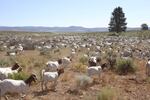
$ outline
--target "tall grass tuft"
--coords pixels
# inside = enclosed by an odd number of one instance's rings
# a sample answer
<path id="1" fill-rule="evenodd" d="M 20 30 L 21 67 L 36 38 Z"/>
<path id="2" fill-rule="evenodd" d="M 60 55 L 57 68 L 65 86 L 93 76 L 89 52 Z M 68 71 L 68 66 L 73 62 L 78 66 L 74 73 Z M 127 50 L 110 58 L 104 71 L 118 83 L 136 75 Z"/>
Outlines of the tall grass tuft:
<path id="1" fill-rule="evenodd" d="M 108 87 L 103 87 L 105 88 L 102 88 L 101 92 L 98 94 L 97 99 L 98 100 L 116 100 L 116 96 L 115 92 L 112 88 Z"/>
<path id="2" fill-rule="evenodd" d="M 3 67 L 5 66 L 9 66 L 9 62 L 5 59 L 1 59 L 0 62 L 0 66 Z"/>

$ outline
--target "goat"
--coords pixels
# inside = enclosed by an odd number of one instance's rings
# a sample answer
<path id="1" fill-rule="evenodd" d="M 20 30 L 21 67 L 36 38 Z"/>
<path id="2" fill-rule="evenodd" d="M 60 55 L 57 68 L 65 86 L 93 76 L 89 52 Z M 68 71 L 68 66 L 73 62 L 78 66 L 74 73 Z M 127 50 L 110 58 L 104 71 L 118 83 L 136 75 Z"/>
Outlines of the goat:
<path id="1" fill-rule="evenodd" d="M 100 79 L 100 77 L 102 69 L 102 67 L 100 66 L 92 66 L 87 68 L 87 72 L 88 76 L 98 75 Z"/>
<path id="2" fill-rule="evenodd" d="M 146 64 L 146 75 L 149 76 L 150 76 L 150 59 L 148 59 L 148 62 Z"/>
<path id="3" fill-rule="evenodd" d="M 71 63 L 72 59 L 71 59 L 68 57 L 62 57 L 64 58 L 60 59 L 62 63 L 63 67 L 64 67 Z"/>
<path id="4" fill-rule="evenodd" d="M 57 71 L 58 67 L 59 69 L 61 64 L 63 68 L 64 67 L 68 65 L 71 61 L 72 60 L 68 57 L 64 57 L 60 59 L 57 60 L 59 61 L 48 61 L 46 64 L 47 66 L 45 70 L 48 71 Z"/>
<path id="5" fill-rule="evenodd" d="M 96 64 L 101 62 L 101 58 L 97 57 L 90 57 L 88 62 L 89 64 L 89 66 L 96 66 L 98 65 Z"/>
<path id="6" fill-rule="evenodd" d="M 45 72 L 45 71 L 43 68 L 41 75 L 42 73 L 42 83 L 41 81 L 42 92 L 44 89 L 44 85 L 46 90 L 47 90 L 47 83 L 50 82 L 54 82 L 54 90 L 57 83 L 57 80 L 60 75 L 60 74 L 64 73 L 64 69 L 62 67 L 61 69 L 57 69 L 57 71 L 55 72 Z"/>
<path id="7" fill-rule="evenodd" d="M 0 68 L 0 79 L 2 80 L 8 78 L 8 74 L 11 74 L 16 73 L 22 70 L 22 67 L 19 66 L 18 63 L 15 63 L 12 67 Z"/>
<path id="8" fill-rule="evenodd" d="M 19 54 L 23 51 L 23 47 L 20 43 L 17 48 L 17 53 L 19 53 Z"/>
<path id="9" fill-rule="evenodd" d="M 45 69 L 45 71 L 56 71 L 60 66 L 61 63 L 62 65 L 62 60 L 60 59 L 57 61 L 49 61 L 45 64 L 47 65 Z"/>
<path id="10" fill-rule="evenodd" d="M 90 57 L 88 62 L 89 64 L 89 66 L 96 66 L 97 60 L 96 62 L 96 57 Z"/>
<path id="11" fill-rule="evenodd" d="M 17 68 L 19 69 L 13 70 L 8 70 L 1 72 L 0 73 L 0 79 L 3 80 L 7 78 L 8 78 L 9 75 L 14 75 L 12 74 L 17 73 L 21 71 L 22 71 L 22 67 Z"/>
<path id="12" fill-rule="evenodd" d="M 30 86 L 32 81 L 36 82 L 37 78 L 36 79 L 36 75 L 33 74 L 31 75 L 30 76 L 28 79 L 24 80 L 20 80 L 6 79 L 2 81 L 0 81 L 0 95 L 1 97 L 5 95 L 7 93 L 17 93 L 21 95 L 24 94 L 26 95 L 27 93 L 28 88 L 29 90 L 29 86 Z"/>

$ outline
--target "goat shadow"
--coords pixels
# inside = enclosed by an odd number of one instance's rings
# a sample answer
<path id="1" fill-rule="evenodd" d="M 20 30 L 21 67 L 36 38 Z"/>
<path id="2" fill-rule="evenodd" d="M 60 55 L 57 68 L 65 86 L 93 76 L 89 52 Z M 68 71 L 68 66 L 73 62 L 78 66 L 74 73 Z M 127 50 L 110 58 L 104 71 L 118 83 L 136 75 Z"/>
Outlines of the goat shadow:
<path id="1" fill-rule="evenodd" d="M 42 96 L 47 95 L 50 91 L 55 92 L 57 91 L 52 89 L 46 89 L 48 90 L 38 91 L 34 91 L 33 93 L 35 98 L 37 96 Z"/>

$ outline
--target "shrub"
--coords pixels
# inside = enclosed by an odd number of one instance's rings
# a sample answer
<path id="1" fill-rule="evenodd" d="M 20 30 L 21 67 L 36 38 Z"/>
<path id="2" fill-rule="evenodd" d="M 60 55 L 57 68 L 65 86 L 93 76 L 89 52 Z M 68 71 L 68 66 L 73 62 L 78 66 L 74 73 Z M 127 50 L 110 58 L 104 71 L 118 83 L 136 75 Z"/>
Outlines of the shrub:
<path id="1" fill-rule="evenodd" d="M 86 70 L 87 66 L 82 64 L 83 63 L 79 63 L 75 64 L 73 68 L 75 71 L 82 72 L 86 72 Z"/>
<path id="2" fill-rule="evenodd" d="M 43 49 L 41 50 L 40 51 L 40 55 L 45 55 L 49 54 L 49 53 L 48 49 Z"/>
<path id="3" fill-rule="evenodd" d="M 77 88 L 80 88 L 85 89 L 90 85 L 92 84 L 93 80 L 89 77 L 85 75 L 79 75 L 81 76 L 77 76 L 76 79 L 76 84 Z"/>
<path id="4" fill-rule="evenodd" d="M 23 72 L 19 72 L 21 73 L 16 73 L 10 74 L 9 73 L 8 78 L 16 80 L 24 80 L 28 78 L 30 76 Z"/>
<path id="5" fill-rule="evenodd" d="M 112 88 L 106 87 L 104 87 L 98 95 L 97 98 L 97 100 L 116 100 L 116 96 L 115 92 Z"/>
<path id="6" fill-rule="evenodd" d="M 79 62 L 83 64 L 87 64 L 88 60 L 88 58 L 83 56 L 83 58 L 82 56 L 79 60 Z"/>
<path id="7" fill-rule="evenodd" d="M 45 57 L 49 59 L 52 58 L 52 52 L 49 52 L 51 51 L 47 49 L 44 49 L 40 50 L 40 55 Z"/>
<path id="8" fill-rule="evenodd" d="M 117 64 L 116 69 L 117 73 L 126 75 L 128 73 L 134 73 L 135 71 L 135 66 L 133 65 L 133 61 L 130 59 L 119 59 L 118 61 L 117 59 Z"/>

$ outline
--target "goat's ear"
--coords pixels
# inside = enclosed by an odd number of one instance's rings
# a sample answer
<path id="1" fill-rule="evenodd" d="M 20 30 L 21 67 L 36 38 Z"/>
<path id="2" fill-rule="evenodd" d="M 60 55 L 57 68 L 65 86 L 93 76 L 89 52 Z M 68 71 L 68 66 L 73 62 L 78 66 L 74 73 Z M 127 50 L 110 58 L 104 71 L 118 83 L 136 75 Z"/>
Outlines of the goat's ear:
<path id="1" fill-rule="evenodd" d="M 70 58 L 70 61 L 72 61 L 72 58 Z"/>

